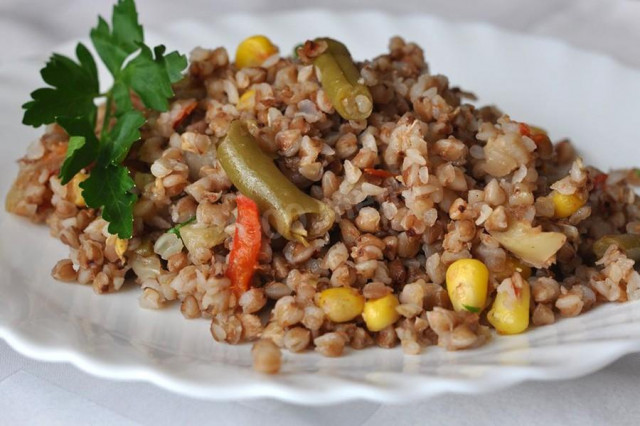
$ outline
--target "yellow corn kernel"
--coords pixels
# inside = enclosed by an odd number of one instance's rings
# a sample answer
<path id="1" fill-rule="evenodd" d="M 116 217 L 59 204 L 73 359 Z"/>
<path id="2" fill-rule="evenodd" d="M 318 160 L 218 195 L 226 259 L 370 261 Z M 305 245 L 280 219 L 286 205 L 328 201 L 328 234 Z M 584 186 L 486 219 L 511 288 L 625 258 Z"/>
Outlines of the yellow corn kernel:
<path id="1" fill-rule="evenodd" d="M 480 312 L 484 308 L 486 301 L 489 277 L 489 272 L 487 267 L 481 261 L 474 259 L 460 259 L 451 264 L 447 270 L 446 277 L 446 283 L 449 297 L 455 310 L 460 311 Z"/>
<path id="2" fill-rule="evenodd" d="M 354 289 L 345 287 L 327 289 L 321 292 L 318 301 L 318 305 L 325 313 L 330 320 L 339 323 L 349 321 L 353 319 L 362 313 L 364 306 L 364 297 Z"/>
<path id="3" fill-rule="evenodd" d="M 127 251 L 128 247 L 128 240 L 124 239 L 116 238 L 115 243 L 115 251 L 121 261 L 124 261 L 124 253 Z"/>
<path id="4" fill-rule="evenodd" d="M 579 194 L 564 195 L 554 190 L 551 195 L 554 206 L 554 213 L 557 218 L 566 218 L 570 216 L 583 206 L 585 205 L 586 201 L 586 197 Z"/>
<path id="5" fill-rule="evenodd" d="M 246 90 L 248 91 L 244 92 L 242 96 L 240 96 L 237 106 L 237 109 L 240 110 L 250 109 L 255 103 L 254 96 L 255 98 L 255 90 Z"/>
<path id="6" fill-rule="evenodd" d="M 67 199 L 72 202 L 79 207 L 85 207 L 86 205 L 85 201 L 82 195 L 82 189 L 79 185 L 88 178 L 87 174 L 83 172 L 79 172 L 68 182 L 67 187 Z"/>
<path id="7" fill-rule="evenodd" d="M 239 69 L 247 67 L 258 67 L 269 57 L 278 52 L 278 48 L 264 35 L 256 35 L 245 39 L 237 47 L 235 59 L 236 67 Z"/>
<path id="8" fill-rule="evenodd" d="M 532 275 L 532 269 L 527 265 L 518 259 L 514 257 L 508 257 L 505 263 L 504 269 L 498 272 L 494 272 L 494 277 L 500 282 L 507 278 L 510 278 L 515 272 L 519 272 L 522 277 L 526 280 Z"/>
<path id="9" fill-rule="evenodd" d="M 518 334 L 528 329 L 529 321 L 530 287 L 527 281 L 523 280 L 519 280 L 521 284 L 518 288 L 511 279 L 505 280 L 498 288 L 495 300 L 491 309 L 487 315 L 487 319 L 492 326 L 501 334 Z"/>
<path id="10" fill-rule="evenodd" d="M 382 330 L 396 322 L 400 316 L 396 309 L 399 304 L 399 302 L 396 296 L 392 294 L 389 294 L 380 298 L 367 301 L 364 305 L 364 309 L 362 315 L 368 329 L 373 332 L 381 331 Z"/>
<path id="11" fill-rule="evenodd" d="M 106 241 L 107 246 L 113 246 L 116 254 L 121 261 L 125 262 L 124 254 L 127 250 L 129 241 L 125 239 L 121 239 L 115 235 L 109 235 Z"/>

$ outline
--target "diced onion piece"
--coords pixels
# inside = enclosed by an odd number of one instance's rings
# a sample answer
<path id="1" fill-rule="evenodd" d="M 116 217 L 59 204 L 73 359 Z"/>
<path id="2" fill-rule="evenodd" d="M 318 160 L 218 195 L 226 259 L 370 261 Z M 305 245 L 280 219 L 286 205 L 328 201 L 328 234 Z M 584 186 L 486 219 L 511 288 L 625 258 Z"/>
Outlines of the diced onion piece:
<path id="1" fill-rule="evenodd" d="M 138 278 L 142 281 L 149 279 L 157 278 L 162 271 L 162 266 L 159 258 L 157 255 L 153 254 L 149 256 L 143 256 L 136 253 L 132 257 L 130 261 L 130 266 Z"/>
<path id="2" fill-rule="evenodd" d="M 201 225 L 195 224 L 184 225 L 180 230 L 180 235 L 185 246 L 190 253 L 200 248 L 204 248 L 208 249 L 222 243 L 227 238 L 223 227 L 218 227 L 214 226 L 210 227 L 202 227 Z"/>
<path id="3" fill-rule="evenodd" d="M 183 243 L 178 236 L 172 233 L 165 233 L 159 237 L 154 246 L 154 252 L 159 255 L 165 260 L 167 260 L 173 255 L 181 252 L 183 248 Z"/>
<path id="4" fill-rule="evenodd" d="M 502 246 L 521 259 L 535 267 L 541 268 L 545 268 L 552 264 L 555 260 L 555 256 L 558 251 L 564 244 L 567 238 L 564 234 L 556 232 L 542 232 L 540 227 L 533 228 L 529 223 L 517 221 L 513 223 L 503 232 L 492 232 L 491 234 Z"/>
<path id="5" fill-rule="evenodd" d="M 487 173 L 496 177 L 501 177 L 506 176 L 521 165 L 526 164 L 529 160 L 530 155 L 520 136 L 516 134 L 511 133 L 504 135 L 500 135 L 490 138 L 484 148 L 484 152 L 486 161 L 484 168 Z"/>

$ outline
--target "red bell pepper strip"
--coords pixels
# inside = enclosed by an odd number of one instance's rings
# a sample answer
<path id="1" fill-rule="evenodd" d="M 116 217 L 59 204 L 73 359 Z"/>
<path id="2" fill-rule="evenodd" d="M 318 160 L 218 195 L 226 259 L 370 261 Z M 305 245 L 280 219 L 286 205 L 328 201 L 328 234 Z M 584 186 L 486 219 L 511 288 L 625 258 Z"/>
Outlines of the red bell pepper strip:
<path id="1" fill-rule="evenodd" d="M 597 175 L 596 175 L 593 180 L 593 185 L 596 190 L 604 188 L 606 185 L 606 181 L 608 178 L 608 174 L 602 173 Z"/>
<path id="2" fill-rule="evenodd" d="M 519 123 L 519 131 L 522 136 L 531 136 L 531 130 L 529 126 L 525 123 L 521 123 L 523 122 Z"/>
<path id="3" fill-rule="evenodd" d="M 388 171 L 380 169 L 370 168 L 365 168 L 364 171 L 365 174 L 385 179 L 386 178 L 393 177 L 396 176 L 392 173 Z"/>
<path id="4" fill-rule="evenodd" d="M 258 258 L 261 246 L 261 227 L 258 206 L 254 201 L 243 195 L 238 195 L 236 202 L 238 211 L 235 232 L 229 258 L 229 262 L 226 275 L 231 281 L 231 289 L 238 298 L 249 289 L 250 283 L 258 263 Z"/>

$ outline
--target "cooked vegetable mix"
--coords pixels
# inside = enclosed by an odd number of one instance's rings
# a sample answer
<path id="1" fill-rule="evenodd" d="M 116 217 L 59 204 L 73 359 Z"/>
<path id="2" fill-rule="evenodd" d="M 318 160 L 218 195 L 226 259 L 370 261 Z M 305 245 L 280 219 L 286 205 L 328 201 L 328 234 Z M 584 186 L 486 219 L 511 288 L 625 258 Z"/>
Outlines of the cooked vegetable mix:
<path id="1" fill-rule="evenodd" d="M 25 107 L 24 123 L 35 126 L 50 125 L 20 161 L 19 175 L 6 197 L 6 210 L 49 225 L 51 234 L 69 247 L 69 257 L 55 264 L 51 275 L 59 281 L 89 284 L 98 294 L 119 291 L 130 280 L 141 286 L 140 305 L 151 310 L 175 304 L 187 319 L 207 318 L 214 340 L 232 344 L 255 342 L 252 352 L 254 369 L 268 374 L 281 370 L 283 349 L 296 353 L 312 349 L 329 358 L 375 345 L 385 348 L 400 346 L 406 354 L 417 354 L 434 344 L 449 350 L 475 349 L 497 334 L 515 334 L 589 311 L 602 303 L 640 300 L 640 200 L 632 186 L 640 184 L 637 169 L 602 171 L 584 164 L 567 139 L 554 144 L 546 130 L 511 118 L 494 107 L 476 107 L 464 101 L 471 94 L 453 86 L 445 76 L 430 74 L 422 49 L 397 37 L 391 38 L 388 52 L 362 62 L 355 62 L 344 43 L 321 37 L 298 46 L 294 57 L 283 57 L 274 42 L 262 34 L 248 37 L 237 46 L 234 63 L 224 48 L 192 50 L 187 74 L 184 56 L 145 46 L 133 0 L 119 0 L 109 25 L 102 17 L 91 33 L 92 44 L 114 79 L 113 87 L 100 91 L 94 57 L 79 43 L 74 60 L 55 54 L 41 72 L 47 87 L 35 91 Z"/>
<path id="2" fill-rule="evenodd" d="M 249 67 L 259 67 L 268 58 L 278 52 L 278 48 L 266 37 L 262 35 L 255 35 L 247 38 L 240 43 L 236 51 L 236 55 L 235 59 L 236 65 L 239 69 Z"/>
<path id="3" fill-rule="evenodd" d="M 448 269 L 446 275 L 446 281 L 449 297 L 455 310 L 458 311 L 466 310 L 472 312 L 479 312 L 484 308 L 486 301 L 489 278 L 489 270 L 481 261 L 474 259 L 460 259 L 451 264 Z"/>
<path id="4" fill-rule="evenodd" d="M 527 330 L 529 323 L 530 295 L 530 287 L 527 281 L 519 280 L 506 279 L 498 288 L 491 310 L 487 313 L 487 319 L 492 326 L 501 334 L 517 334 Z"/>
<path id="5" fill-rule="evenodd" d="M 396 309 L 399 305 L 398 297 L 392 294 L 387 295 L 376 299 L 369 300 L 365 303 L 362 315 L 366 325 L 367 329 L 373 332 L 378 332 L 394 324 L 400 317 L 400 315 Z"/>
<path id="6" fill-rule="evenodd" d="M 226 138 L 219 144 L 218 153 L 219 160 L 230 179 L 239 191 L 256 202 L 262 213 L 268 217 L 270 223 L 278 233 L 287 239 L 301 242 L 307 245 L 307 239 L 323 235 L 334 225 L 335 215 L 332 209 L 324 203 L 305 194 L 283 175 L 273 162 L 260 148 L 257 142 L 240 121 L 234 121 L 230 125 Z M 296 221 L 302 219 L 306 214 L 309 221 L 307 229 L 294 227 Z"/>
<path id="7" fill-rule="evenodd" d="M 261 245 L 261 229 L 258 208 L 255 202 L 245 196 L 239 195 L 236 200 L 237 204 L 237 217 L 233 244 L 229 256 L 229 261 L 227 271 L 227 275 L 231 281 L 231 289 L 238 297 L 249 289 L 250 283 L 258 263 L 258 258 Z"/>
<path id="8" fill-rule="evenodd" d="M 599 258 L 603 257 L 609 247 L 616 246 L 624 251 L 627 257 L 637 262 L 640 262 L 640 235 L 624 234 L 617 235 L 607 235 L 600 238 L 594 243 L 593 248 L 595 255 Z"/>
<path id="9" fill-rule="evenodd" d="M 343 287 L 327 289 L 320 293 L 318 304 L 324 311 L 326 315 L 330 320 L 338 323 L 351 321 L 362 313 L 365 305 L 364 297 L 354 289 Z"/>
<path id="10" fill-rule="evenodd" d="M 369 90 L 361 81 L 360 73 L 354 63 L 349 52 L 344 44 L 329 38 L 321 38 L 313 42 L 326 44 L 326 50 L 313 59 L 313 64 L 319 71 L 321 83 L 335 109 L 341 117 L 347 120 L 362 120 L 368 118 L 373 108 L 372 96 Z"/>

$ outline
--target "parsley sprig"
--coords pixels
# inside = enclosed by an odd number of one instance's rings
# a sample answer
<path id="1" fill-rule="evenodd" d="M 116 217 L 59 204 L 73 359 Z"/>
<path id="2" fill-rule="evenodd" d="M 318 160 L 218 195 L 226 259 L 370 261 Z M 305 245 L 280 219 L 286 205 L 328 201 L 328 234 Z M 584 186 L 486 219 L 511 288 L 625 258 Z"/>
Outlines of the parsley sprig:
<path id="1" fill-rule="evenodd" d="M 82 169 L 91 168 L 89 177 L 80 184 L 86 204 L 90 207 L 102 210 L 102 217 L 109 222 L 109 232 L 123 238 L 131 238 L 133 225 L 133 206 L 137 198 L 133 190 L 135 184 L 123 162 L 134 142 L 140 139 L 140 128 L 147 122 L 142 112 L 134 108 L 130 93 L 136 94 L 146 108 L 165 112 L 169 106 L 169 100 L 174 94 L 171 84 L 181 79 L 187 62 L 184 56 L 175 51 L 165 55 L 165 47 L 161 45 L 152 49 L 144 43 L 143 29 L 139 22 L 134 0 L 119 0 L 113 8 L 111 26 L 100 16 L 97 26 L 91 30 L 90 36 L 93 46 L 114 79 L 109 91 L 101 92 L 96 63 L 92 54 L 81 42 L 76 46 L 75 59 L 54 53 L 40 73 L 47 86 L 31 93 L 32 100 L 24 104 L 23 124 L 37 127 L 55 122 L 69 134 L 67 154 L 59 173 L 62 183 L 66 184 Z M 97 103 L 101 99 L 105 104 L 105 114 L 99 124 Z M 96 134 L 97 127 L 102 129 Z"/>

